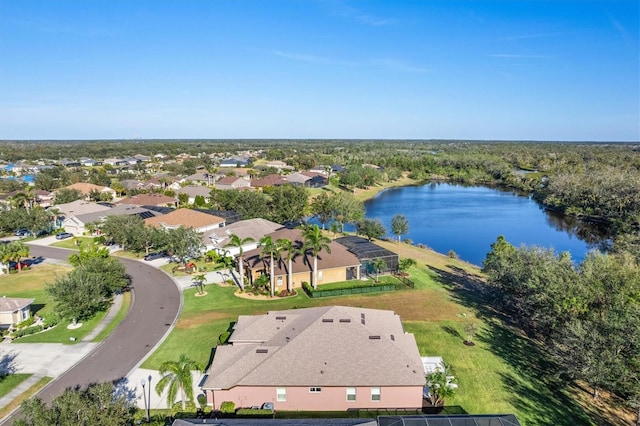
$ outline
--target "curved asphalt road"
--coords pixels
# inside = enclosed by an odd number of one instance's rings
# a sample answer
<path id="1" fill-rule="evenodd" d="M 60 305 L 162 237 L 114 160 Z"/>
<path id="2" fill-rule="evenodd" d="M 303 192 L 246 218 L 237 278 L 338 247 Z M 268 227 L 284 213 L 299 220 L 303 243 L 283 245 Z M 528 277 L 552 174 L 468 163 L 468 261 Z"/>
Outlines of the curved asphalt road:
<path id="1" fill-rule="evenodd" d="M 124 377 L 159 343 L 176 320 L 180 311 L 182 302 L 182 294 L 171 278 L 162 271 L 134 260 L 120 259 L 132 279 L 133 300 L 127 317 L 105 341 L 80 362 L 40 391 L 37 395 L 44 401 L 48 403 L 68 388 L 78 386 L 84 387 L 92 383 L 114 381 Z M 31 256 L 40 256 L 53 259 L 66 260 L 72 252 L 64 249 L 40 246 L 30 246 Z M 11 425 L 14 419 L 19 418 L 19 411 L 5 420 L 1 425 Z"/>

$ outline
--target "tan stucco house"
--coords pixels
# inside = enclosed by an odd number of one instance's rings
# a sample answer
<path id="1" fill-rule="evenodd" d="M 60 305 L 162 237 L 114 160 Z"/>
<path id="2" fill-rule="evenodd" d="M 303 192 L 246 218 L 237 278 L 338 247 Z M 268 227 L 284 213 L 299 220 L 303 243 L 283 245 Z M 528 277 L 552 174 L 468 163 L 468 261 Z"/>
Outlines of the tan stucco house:
<path id="1" fill-rule="evenodd" d="M 422 407 L 422 392 L 425 381 L 423 368 L 415 337 L 404 330 L 399 316 L 392 311 L 336 306 L 320 307 L 269 312 L 258 316 L 239 316 L 227 345 L 219 345 L 202 387 L 209 406 L 218 410 L 222 401 L 234 401 L 237 407 L 259 406 L 266 402 L 273 402 L 275 410 L 340 411 L 352 409 L 373 409 L 380 408 L 417 409 Z"/>
<path id="2" fill-rule="evenodd" d="M 4 296 L 0 299 L 0 328 L 10 328 L 22 322 L 31 317 L 30 305 L 34 302 L 34 299 L 20 298 L 12 298 Z"/>

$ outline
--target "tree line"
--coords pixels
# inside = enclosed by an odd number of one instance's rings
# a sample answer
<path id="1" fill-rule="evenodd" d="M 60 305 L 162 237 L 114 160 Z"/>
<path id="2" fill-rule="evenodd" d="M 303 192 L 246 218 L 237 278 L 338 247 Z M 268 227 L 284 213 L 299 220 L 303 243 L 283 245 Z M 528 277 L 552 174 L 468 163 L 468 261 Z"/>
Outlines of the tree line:
<path id="1" fill-rule="evenodd" d="M 640 421 L 640 266 L 636 258 L 625 252 L 604 254 L 593 250 L 579 265 L 574 265 L 568 253 L 556 253 L 550 249 L 535 247 L 515 247 L 500 236 L 493 245 L 484 262 L 483 271 L 487 274 L 496 306 L 508 314 L 514 323 L 530 335 L 543 341 L 551 357 L 556 361 L 559 373 L 570 379 L 583 381 L 592 388 L 594 400 L 598 398 L 601 390 L 606 390 L 620 396 L 628 406 L 637 409 Z"/>

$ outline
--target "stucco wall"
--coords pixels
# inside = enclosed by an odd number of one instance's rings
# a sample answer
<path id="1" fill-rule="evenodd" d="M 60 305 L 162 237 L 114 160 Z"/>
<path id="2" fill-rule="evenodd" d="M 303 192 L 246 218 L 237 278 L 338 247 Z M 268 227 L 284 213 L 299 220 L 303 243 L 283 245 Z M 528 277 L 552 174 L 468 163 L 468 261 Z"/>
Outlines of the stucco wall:
<path id="1" fill-rule="evenodd" d="M 227 401 L 233 401 L 237 407 L 261 406 L 265 402 L 273 402 L 275 410 L 334 411 L 344 411 L 357 408 L 397 408 L 414 409 L 422 407 L 422 386 L 414 386 L 410 387 L 381 387 L 380 401 L 371 401 L 371 387 L 356 387 L 356 401 L 347 401 L 347 392 L 346 387 L 321 387 L 321 392 L 311 393 L 309 387 L 286 387 L 286 401 L 277 401 L 276 392 L 276 387 L 237 387 L 227 390 L 207 391 L 208 404 L 215 409 L 219 409 L 222 402 Z"/>

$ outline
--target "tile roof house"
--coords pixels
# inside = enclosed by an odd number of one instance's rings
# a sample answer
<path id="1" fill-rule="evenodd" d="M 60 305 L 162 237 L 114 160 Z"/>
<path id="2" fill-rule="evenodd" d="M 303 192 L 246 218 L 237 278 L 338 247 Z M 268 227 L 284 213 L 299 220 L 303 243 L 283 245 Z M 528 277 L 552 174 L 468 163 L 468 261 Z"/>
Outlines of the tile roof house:
<path id="1" fill-rule="evenodd" d="M 172 229 L 181 227 L 188 228 L 192 228 L 199 232 L 205 232 L 217 228 L 223 227 L 225 223 L 224 219 L 213 215 L 186 208 L 180 208 L 161 216 L 145 219 L 145 223 L 150 226 L 161 227 L 168 229 Z"/>
<path id="2" fill-rule="evenodd" d="M 34 302 L 35 299 L 19 298 L 11 298 L 4 296 L 0 298 L 0 328 L 10 328 L 31 317 L 30 305 Z"/>
<path id="3" fill-rule="evenodd" d="M 105 205 L 87 201 L 83 200 L 77 200 L 69 203 L 57 204 L 54 206 L 59 212 L 59 217 L 70 217 L 84 214 L 89 213 L 98 212 L 102 212 L 110 209 L 111 207 Z"/>
<path id="4" fill-rule="evenodd" d="M 365 409 L 387 408 L 408 409 L 421 409 L 425 377 L 418 348 L 413 334 L 405 333 L 399 316 L 392 311 L 338 306 L 327 306 L 283 311 L 271 311 L 264 315 L 254 316 L 239 316 L 227 345 L 219 345 L 202 387 L 207 397 L 207 404 L 218 410 L 222 401 L 233 401 L 239 407 L 259 406 L 265 402 L 273 402 L 275 410 L 344 411 L 354 408 Z"/>
<path id="5" fill-rule="evenodd" d="M 315 188 L 324 186 L 328 183 L 327 177 L 320 173 L 308 172 L 294 172 L 284 177 L 286 181 L 295 185 L 299 185 L 307 187 L 311 187 Z"/>
<path id="6" fill-rule="evenodd" d="M 271 174 L 261 178 L 252 180 L 250 185 L 256 188 L 263 188 L 269 186 L 279 186 L 288 183 L 283 177 L 277 174 Z"/>
<path id="7" fill-rule="evenodd" d="M 321 251 L 318 256 L 318 285 L 360 278 L 360 260 L 343 246 L 332 241 L 329 243 L 330 253 L 325 250 Z M 301 287 L 303 282 L 312 283 L 313 257 L 309 252 L 302 255 L 295 255 L 292 260 L 292 287 Z M 264 274 L 268 274 L 270 269 L 268 259 L 261 259 L 262 246 L 244 253 L 245 265 L 244 271 L 247 275 L 250 283 Z M 287 269 L 286 252 L 281 254 L 281 261 L 274 264 L 274 279 L 276 292 L 287 288 L 288 273 Z M 298 248 L 303 246 L 303 239 L 300 229 L 295 229 L 282 228 L 269 234 L 274 242 L 280 239 L 288 239 Z"/>
<path id="8" fill-rule="evenodd" d="M 150 193 L 148 194 L 139 194 L 132 196 L 127 197 L 116 203 L 117 204 L 133 204 L 143 206 L 157 206 L 164 207 L 168 206 L 175 207 L 177 201 L 175 197 L 170 197 L 163 194 L 155 193 Z"/>
<path id="9" fill-rule="evenodd" d="M 79 182 L 67 186 L 63 189 L 68 189 L 75 190 L 79 191 L 83 196 L 87 197 L 93 191 L 97 191 L 101 193 L 108 193 L 115 198 L 117 194 L 114 190 L 108 187 L 93 184 L 84 182 Z"/>
<path id="10" fill-rule="evenodd" d="M 219 229 L 215 229 L 203 235 L 203 241 L 207 250 L 215 250 L 219 252 L 228 251 L 230 255 L 235 255 L 239 253 L 239 248 L 235 247 L 226 247 L 230 240 L 230 235 L 236 235 L 242 240 L 250 237 L 254 241 L 248 243 L 242 247 L 244 252 L 257 248 L 258 242 L 264 236 L 271 233 L 276 230 L 282 228 L 282 225 L 262 218 L 255 218 L 246 220 L 239 221 Z"/>
<path id="11" fill-rule="evenodd" d="M 108 208 L 106 210 L 80 214 L 70 217 L 65 218 L 62 224 L 65 230 L 77 236 L 82 235 L 88 231 L 87 226 L 89 224 L 99 224 L 104 221 L 106 217 L 118 215 L 138 215 L 144 219 L 160 215 L 160 213 L 135 205 L 129 204 L 119 204 L 114 207 Z"/>
<path id="12" fill-rule="evenodd" d="M 213 183 L 213 188 L 220 190 L 236 190 L 241 189 L 248 188 L 252 185 L 249 180 L 242 177 L 232 176 L 226 176 Z"/>
<path id="13" fill-rule="evenodd" d="M 182 188 L 175 190 L 176 194 L 188 194 L 188 203 L 193 205 L 196 196 L 200 196 L 204 197 L 205 201 L 208 202 L 210 198 L 210 193 L 212 189 L 206 186 L 189 185 L 191 186 L 180 187 Z"/>

